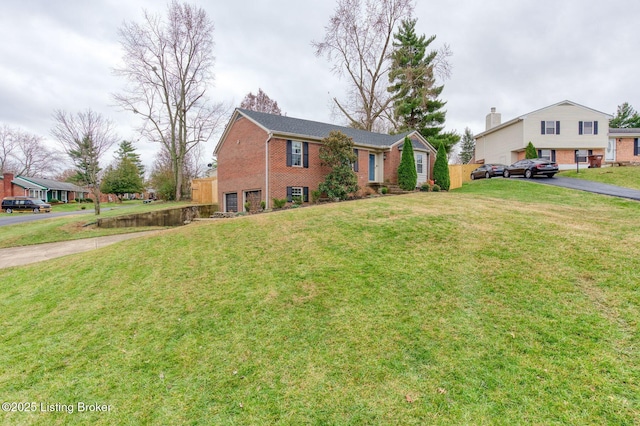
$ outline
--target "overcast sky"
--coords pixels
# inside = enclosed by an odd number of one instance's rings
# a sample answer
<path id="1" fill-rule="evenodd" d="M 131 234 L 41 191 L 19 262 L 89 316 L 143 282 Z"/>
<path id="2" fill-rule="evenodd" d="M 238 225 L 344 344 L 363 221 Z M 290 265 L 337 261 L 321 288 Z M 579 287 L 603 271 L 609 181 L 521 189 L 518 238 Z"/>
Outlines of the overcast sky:
<path id="1" fill-rule="evenodd" d="M 462 133 L 467 126 L 475 133 L 483 132 L 485 115 L 495 106 L 504 121 L 567 99 L 611 115 L 625 101 L 640 110 L 640 86 L 638 79 L 640 68 L 640 2 L 636 0 L 611 0 L 605 3 L 588 0 L 417 0 L 416 14 L 418 34 L 437 35 L 433 48 L 448 44 L 452 52 L 453 73 L 440 97 L 447 102 L 447 129 Z M 3 0 L 0 22 L 0 123 L 38 134 L 56 145 L 50 134 L 53 110 L 60 109 L 73 113 L 90 108 L 116 121 L 121 139 L 133 140 L 149 165 L 158 146 L 140 140 L 135 131 L 136 117 L 115 108 L 111 94 L 120 90 L 122 83 L 111 71 L 120 64 L 122 55 L 117 34 L 124 20 L 142 22 L 142 9 L 165 14 L 167 2 L 147 0 Z M 253 0 L 248 2 L 213 0 L 194 0 L 207 11 L 215 26 L 215 84 L 210 93 L 212 99 L 238 106 L 246 94 L 262 88 L 291 117 L 343 124 L 338 117 L 331 117 L 331 96 L 340 96 L 345 83 L 332 73 L 324 58 L 316 57 L 310 41 L 323 38 L 324 28 L 335 8 L 334 0 Z M 207 159 L 217 142 L 217 137 L 207 144 Z"/>

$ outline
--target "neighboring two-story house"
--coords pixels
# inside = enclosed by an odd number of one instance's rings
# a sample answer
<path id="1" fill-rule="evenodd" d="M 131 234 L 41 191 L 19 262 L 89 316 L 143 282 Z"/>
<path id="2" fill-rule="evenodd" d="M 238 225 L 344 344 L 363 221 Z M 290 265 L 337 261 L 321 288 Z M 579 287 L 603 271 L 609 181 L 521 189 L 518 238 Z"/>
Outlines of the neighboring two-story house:
<path id="1" fill-rule="evenodd" d="M 317 190 L 329 170 L 321 164 L 319 154 L 322 140 L 335 130 L 342 132 L 353 140 L 357 159 L 353 167 L 358 179 L 358 186 L 377 188 L 387 182 L 397 184 L 397 172 L 405 137 L 409 137 L 412 142 L 419 185 L 431 179 L 436 151 L 416 130 L 395 135 L 381 134 L 335 125 L 236 108 L 214 152 L 217 157 L 218 197 L 221 211 L 242 211 L 245 203 L 249 202 L 253 209 L 263 201 L 268 208 L 274 198 L 292 200 L 297 196 L 308 202 L 310 191 Z"/>
<path id="2" fill-rule="evenodd" d="M 525 157 L 526 147 L 530 141 L 538 151 L 538 156 L 558 163 L 560 170 L 575 167 L 577 158 L 580 163 L 586 163 L 589 155 L 604 155 L 609 141 L 609 122 L 611 115 L 566 100 L 561 102 L 515 118 L 504 123 L 501 122 L 501 115 L 493 108 L 486 118 L 486 130 L 476 136 L 475 160 L 479 163 L 494 163 L 511 164 Z"/>

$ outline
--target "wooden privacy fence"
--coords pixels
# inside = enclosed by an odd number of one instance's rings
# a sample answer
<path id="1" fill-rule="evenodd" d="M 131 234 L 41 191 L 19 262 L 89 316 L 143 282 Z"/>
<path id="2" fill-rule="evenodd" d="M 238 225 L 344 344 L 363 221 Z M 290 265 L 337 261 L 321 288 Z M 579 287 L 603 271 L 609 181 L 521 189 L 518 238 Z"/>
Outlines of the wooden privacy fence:
<path id="1" fill-rule="evenodd" d="M 465 164 L 463 165 L 449 165 L 450 183 L 450 190 L 460 188 L 464 182 L 470 181 L 470 173 L 481 165 L 479 164 Z"/>
<path id="2" fill-rule="evenodd" d="M 218 188 L 217 177 L 213 177 L 203 178 L 197 179 L 193 179 L 191 183 L 192 201 L 199 204 L 218 204 Z"/>

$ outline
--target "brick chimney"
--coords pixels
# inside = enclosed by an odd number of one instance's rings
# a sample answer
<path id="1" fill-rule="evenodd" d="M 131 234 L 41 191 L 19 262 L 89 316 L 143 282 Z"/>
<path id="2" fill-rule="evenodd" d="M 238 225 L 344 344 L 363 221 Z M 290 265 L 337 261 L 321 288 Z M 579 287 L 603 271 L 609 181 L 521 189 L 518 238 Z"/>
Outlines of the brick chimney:
<path id="1" fill-rule="evenodd" d="M 13 188 L 12 181 L 14 177 L 15 176 L 11 173 L 3 173 L 3 197 L 5 197 L 14 196 L 13 192 Z"/>
<path id="2" fill-rule="evenodd" d="M 492 106 L 490 114 L 489 113 L 486 117 L 486 130 L 489 130 L 501 124 L 501 114 L 496 112 L 496 108 Z"/>

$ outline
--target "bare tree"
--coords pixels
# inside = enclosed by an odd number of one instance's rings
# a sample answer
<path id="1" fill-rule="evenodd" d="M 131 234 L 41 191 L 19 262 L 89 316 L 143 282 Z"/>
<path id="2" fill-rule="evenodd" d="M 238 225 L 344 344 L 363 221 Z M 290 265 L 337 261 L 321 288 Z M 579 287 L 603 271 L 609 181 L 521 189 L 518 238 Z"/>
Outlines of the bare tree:
<path id="1" fill-rule="evenodd" d="M 203 9 L 189 4 L 180 4 L 175 0 L 169 5 L 166 19 L 144 11 L 144 23 L 125 22 L 119 32 L 124 52 L 123 67 L 115 70 L 116 74 L 125 78 L 129 84 L 124 93 L 113 95 L 120 106 L 141 116 L 144 120 L 140 130 L 150 141 L 159 142 L 170 155 L 176 200 L 181 199 L 185 174 L 185 163 L 190 152 L 198 145 L 207 141 L 226 115 L 227 109 L 222 103 L 210 104 L 207 95 L 207 90 L 213 83 L 213 34 L 214 26 Z"/>
<path id="2" fill-rule="evenodd" d="M 345 100 L 333 99 L 337 107 L 347 118 L 351 126 L 371 131 L 388 126 L 380 122 L 392 120 L 392 114 L 390 110 L 391 96 L 387 91 L 388 79 L 387 75 L 390 65 L 389 56 L 391 48 L 394 29 L 401 20 L 411 18 L 414 7 L 414 0 L 338 0 L 338 5 L 326 28 L 324 40 L 320 42 L 312 42 L 317 56 L 325 55 L 333 64 L 333 70 L 337 75 L 348 77 L 350 85 Z"/>
<path id="3" fill-rule="evenodd" d="M 42 137 L 22 130 L 9 127 L 6 125 L 0 128 L 0 169 L 3 173 L 9 171 L 17 175 L 36 177 L 52 177 L 57 171 L 61 161 L 59 154 L 45 145 Z"/>
<path id="4" fill-rule="evenodd" d="M 276 101 L 272 100 L 269 96 L 264 93 L 260 87 L 256 96 L 252 93 L 247 94 L 241 103 L 240 108 L 246 109 L 254 111 L 261 112 L 278 115 L 282 115 L 281 109 L 279 107 Z"/>
<path id="5" fill-rule="evenodd" d="M 104 155 L 119 139 L 114 130 L 114 125 L 112 121 L 91 110 L 78 113 L 74 116 L 61 110 L 56 110 L 53 116 L 55 123 L 51 133 L 60 143 L 64 151 L 69 157 L 73 163 L 81 181 L 90 188 L 94 198 L 95 215 L 100 215 L 100 187 L 99 176 L 100 170 L 99 161 Z"/>

